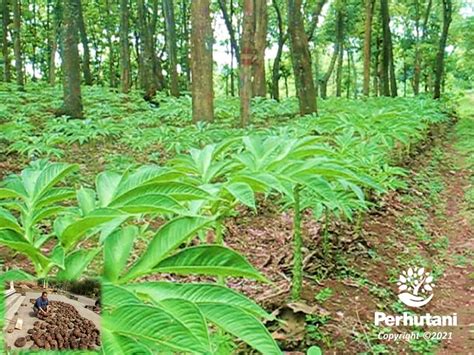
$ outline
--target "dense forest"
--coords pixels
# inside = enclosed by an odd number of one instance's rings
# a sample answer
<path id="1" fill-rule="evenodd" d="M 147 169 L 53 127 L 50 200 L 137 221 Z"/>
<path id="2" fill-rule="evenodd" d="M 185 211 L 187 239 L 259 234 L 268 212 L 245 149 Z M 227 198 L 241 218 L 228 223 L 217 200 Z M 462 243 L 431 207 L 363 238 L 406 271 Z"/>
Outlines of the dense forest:
<path id="1" fill-rule="evenodd" d="M 168 353 L 227 354 L 415 353 L 467 354 L 474 346 L 467 324 L 474 324 L 472 305 L 474 194 L 474 7 L 470 0 L 63 0 L 1 0 L 0 100 L 0 282 L 41 280 L 43 285 L 96 278 L 102 283 L 101 340 L 97 344 L 103 354 L 145 354 Z M 459 325 L 434 329 L 428 324 L 376 324 L 374 313 L 409 316 L 427 312 L 441 316 L 457 312 Z M 54 350 L 83 349 L 79 338 L 65 343 L 29 337 L 26 348 Z M 22 347 L 3 339 L 0 344 L 12 352 Z M 6 301 L 0 312 L 14 313 Z"/>

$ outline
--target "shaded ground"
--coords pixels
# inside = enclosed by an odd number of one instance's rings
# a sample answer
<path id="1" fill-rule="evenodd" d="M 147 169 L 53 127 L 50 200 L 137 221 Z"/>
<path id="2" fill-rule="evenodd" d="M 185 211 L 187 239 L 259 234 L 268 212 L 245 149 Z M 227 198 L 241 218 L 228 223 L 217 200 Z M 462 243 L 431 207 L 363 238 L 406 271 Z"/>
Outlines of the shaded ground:
<path id="1" fill-rule="evenodd" d="M 27 330 L 33 328 L 33 323 L 39 320 L 34 315 L 30 299 L 36 299 L 41 294 L 41 290 L 36 292 L 26 292 L 25 301 L 18 311 L 18 317 L 15 317 L 11 325 L 7 326 L 7 328 L 13 328 L 17 318 L 23 319 L 23 325 L 22 330 L 15 330 L 11 333 L 6 333 L 6 345 L 11 347 L 13 349 L 19 349 L 13 345 L 15 340 L 20 337 L 27 337 Z M 93 322 L 98 329 L 100 329 L 100 315 L 90 310 L 85 308 L 85 305 L 93 306 L 96 301 L 82 296 L 78 296 L 79 301 L 73 300 L 63 295 L 53 294 L 49 294 L 47 298 L 51 301 L 61 301 L 73 305 L 79 313 L 79 315 Z M 31 342 L 26 345 L 27 349 L 31 343 Z"/>

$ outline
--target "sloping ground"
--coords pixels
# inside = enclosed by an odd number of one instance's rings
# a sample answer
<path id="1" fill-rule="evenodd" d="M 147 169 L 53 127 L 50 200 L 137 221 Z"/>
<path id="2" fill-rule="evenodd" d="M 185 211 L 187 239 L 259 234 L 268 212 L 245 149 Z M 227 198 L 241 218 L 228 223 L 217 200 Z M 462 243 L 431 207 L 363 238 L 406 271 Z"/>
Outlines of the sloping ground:
<path id="1" fill-rule="evenodd" d="M 465 200 L 465 194 L 472 186 L 473 171 L 465 164 L 465 155 L 453 146 L 460 137 L 452 132 L 442 132 L 433 143 L 433 148 L 415 154 L 416 158 L 409 163 L 411 174 L 407 180 L 408 186 L 404 192 L 388 194 L 376 209 L 366 218 L 361 231 L 357 232 L 345 225 L 332 225 L 330 229 L 334 245 L 331 255 L 322 255 L 320 226 L 307 217 L 304 230 L 305 244 L 305 280 L 302 304 L 288 304 L 291 272 L 291 242 L 292 216 L 271 211 L 257 217 L 249 215 L 227 224 L 226 244 L 246 255 L 273 283 L 269 286 L 247 281 L 229 281 L 230 285 L 244 292 L 288 322 L 286 326 L 274 326 L 274 336 L 282 342 L 285 351 L 302 351 L 313 345 L 318 345 L 330 353 L 431 353 L 437 350 L 443 354 L 467 354 L 474 349 L 473 317 L 474 307 L 474 227 L 465 212 L 473 203 Z M 396 282 L 399 274 L 410 267 L 424 267 L 435 275 L 434 299 L 417 314 L 448 315 L 457 311 L 459 327 L 454 328 L 378 328 L 374 326 L 374 312 L 380 310 L 396 315 L 408 310 L 398 299 Z M 413 333 L 451 331 L 450 339 L 439 340 L 423 339 L 396 342 L 378 339 L 381 333 Z"/>

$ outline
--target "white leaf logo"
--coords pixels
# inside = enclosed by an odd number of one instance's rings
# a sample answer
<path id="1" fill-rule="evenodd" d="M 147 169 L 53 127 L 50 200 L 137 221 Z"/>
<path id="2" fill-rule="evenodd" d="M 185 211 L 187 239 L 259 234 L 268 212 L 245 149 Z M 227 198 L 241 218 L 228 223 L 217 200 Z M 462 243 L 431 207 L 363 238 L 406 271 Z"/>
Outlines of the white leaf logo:
<path id="1" fill-rule="evenodd" d="M 399 278 L 399 282 L 397 282 L 398 288 L 400 292 L 398 296 L 401 301 L 408 306 L 417 308 L 425 305 L 432 299 L 433 295 L 432 291 L 434 286 L 433 281 L 433 277 L 423 268 L 410 268 L 406 271 L 403 271 Z"/>

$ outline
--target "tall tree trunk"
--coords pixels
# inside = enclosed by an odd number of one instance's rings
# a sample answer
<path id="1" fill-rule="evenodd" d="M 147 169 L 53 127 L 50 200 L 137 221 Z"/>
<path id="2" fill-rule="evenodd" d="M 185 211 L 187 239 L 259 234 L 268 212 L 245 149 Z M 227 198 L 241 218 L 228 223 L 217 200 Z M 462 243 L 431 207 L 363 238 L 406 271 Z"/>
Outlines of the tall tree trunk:
<path id="1" fill-rule="evenodd" d="M 2 51 L 4 63 L 4 78 L 5 82 L 11 82 L 11 65 L 9 53 L 8 27 L 10 23 L 10 11 L 9 6 L 10 0 L 3 0 L 2 5 Z"/>
<path id="2" fill-rule="evenodd" d="M 277 101 L 280 99 L 279 94 L 279 80 L 281 76 L 280 70 L 281 64 L 281 59 L 283 51 L 283 47 L 286 41 L 287 37 L 284 30 L 284 24 L 279 5 L 277 0 L 272 0 L 272 4 L 274 8 L 277 17 L 278 33 L 278 43 L 277 52 L 273 63 L 272 72 L 272 90 L 271 97 Z"/>
<path id="3" fill-rule="evenodd" d="M 324 6 L 327 1 L 328 0 L 317 0 L 312 14 L 312 19 L 309 30 L 308 31 L 308 41 L 310 41 L 313 39 L 316 28 L 317 28 L 319 17 L 322 11 L 323 6 Z"/>
<path id="4" fill-rule="evenodd" d="M 61 38 L 62 42 L 62 47 L 63 87 L 63 105 L 58 114 L 65 115 L 75 118 L 83 118 L 83 112 L 80 82 L 81 82 L 80 67 L 80 62 L 78 48 L 78 37 L 77 39 L 78 30 L 76 24 L 76 5 L 75 0 L 64 0 L 62 34 Z"/>
<path id="5" fill-rule="evenodd" d="M 267 24 L 268 20 L 267 15 L 267 6 L 266 1 L 255 1 L 255 54 L 253 66 L 253 73 L 254 77 L 253 86 L 253 96 L 266 97 L 265 63 L 265 55 L 267 31 Z"/>
<path id="6" fill-rule="evenodd" d="M 223 15 L 224 21 L 229 34 L 231 45 L 235 54 L 238 63 L 240 64 L 241 59 L 240 55 L 240 51 L 235 32 L 234 27 L 232 23 L 232 16 L 230 16 L 228 11 L 227 8 L 226 0 L 219 0 L 218 3 Z M 232 8 L 230 12 L 233 12 Z"/>
<path id="7" fill-rule="evenodd" d="M 339 51 L 337 67 L 336 72 L 336 97 L 340 97 L 342 92 L 342 72 L 343 62 L 344 46 L 341 42 Z"/>
<path id="8" fill-rule="evenodd" d="M 170 87 L 170 91 L 171 95 L 175 96 L 179 96 L 179 81 L 177 69 L 177 56 L 176 37 L 175 22 L 174 7 L 173 0 L 163 0 L 163 8 L 166 24 L 166 33 L 167 35 L 166 40 L 168 57 L 169 65 Z"/>
<path id="9" fill-rule="evenodd" d="M 144 0 L 137 0 L 137 10 L 138 24 L 140 36 L 140 62 L 139 60 L 140 69 L 141 87 L 144 91 L 144 100 L 151 101 L 156 94 L 158 89 L 155 66 L 156 62 L 156 56 L 153 50 L 152 30 L 154 29 L 153 24 L 148 20 L 146 4 Z"/>
<path id="10" fill-rule="evenodd" d="M 295 85 L 297 94 L 299 101 L 300 114 L 304 115 L 317 112 L 316 98 L 312 72 L 310 53 L 309 52 L 307 36 L 304 29 L 303 17 L 301 12 L 302 0 L 288 0 L 288 23 L 292 62 L 295 80 Z"/>
<path id="11" fill-rule="evenodd" d="M 189 11 L 187 5 L 187 0 L 182 0 L 181 5 L 181 26 L 182 30 L 181 39 L 182 40 L 181 45 L 181 54 L 182 52 L 181 63 L 182 69 L 185 74 L 186 78 L 185 82 L 186 86 L 190 83 L 191 79 L 190 67 L 189 58 Z"/>
<path id="12" fill-rule="evenodd" d="M 255 25 L 254 0 L 244 0 L 243 11 L 243 27 L 241 47 L 240 78 L 240 121 L 242 127 L 246 127 L 250 121 L 251 117 L 251 110 L 250 103 L 252 95 L 252 69 L 255 50 L 254 43 Z"/>
<path id="13" fill-rule="evenodd" d="M 86 85 L 93 85 L 93 79 L 92 74 L 90 68 L 90 52 L 88 42 L 88 40 L 85 23 L 83 15 L 81 0 L 74 0 L 75 8 L 75 17 L 79 31 L 80 37 L 83 49 L 83 55 L 82 68 L 84 77 L 84 81 Z"/>
<path id="14" fill-rule="evenodd" d="M 120 64 L 121 72 L 120 76 L 121 82 L 121 88 L 122 92 L 126 94 L 130 91 L 131 85 L 130 55 L 129 34 L 129 13 L 128 0 L 120 0 L 120 45 L 121 52 L 120 53 Z"/>
<path id="15" fill-rule="evenodd" d="M 441 96 L 441 85 L 443 80 L 445 51 L 449 29 L 450 24 L 452 20 L 452 0 L 442 0 L 442 5 L 443 23 L 442 32 L 439 41 L 439 45 L 435 65 L 435 76 L 434 91 L 433 98 L 438 100 Z"/>
<path id="16" fill-rule="evenodd" d="M 115 88 L 117 85 L 116 81 L 115 60 L 115 52 L 113 42 L 113 37 L 115 36 L 114 25 L 114 18 L 112 15 L 112 11 L 111 7 L 110 0 L 105 0 L 105 13 L 106 17 L 104 23 L 105 21 L 105 26 L 107 41 L 109 52 L 109 84 L 111 88 Z"/>
<path id="17" fill-rule="evenodd" d="M 414 68 L 413 87 L 414 95 L 419 95 L 420 80 L 421 76 L 422 58 L 422 50 L 421 46 L 423 44 L 427 34 L 427 26 L 432 6 L 432 0 L 429 0 L 427 6 L 424 16 L 423 23 L 421 29 L 422 34 L 420 39 L 419 16 L 420 18 L 419 9 L 419 2 L 420 1 L 416 0 L 415 4 L 416 8 L 416 18 L 415 23 L 416 35 L 415 58 Z"/>
<path id="18" fill-rule="evenodd" d="M 382 94 L 385 96 L 390 96 L 390 80 L 389 76 L 390 66 L 390 41 L 391 43 L 390 36 L 391 38 L 389 23 L 389 15 L 388 0 L 381 0 L 381 18 L 383 34 L 382 51 L 382 70 L 381 74 Z"/>
<path id="19" fill-rule="evenodd" d="M 375 1 L 376 0 L 365 0 L 365 22 L 364 45 L 364 70 L 363 93 L 366 97 L 370 95 L 370 78 L 371 56 L 371 45 L 372 23 Z"/>
<path id="20" fill-rule="evenodd" d="M 191 48 L 192 98 L 192 113 L 194 122 L 203 121 L 213 122 L 214 113 L 213 68 L 213 60 L 212 56 L 213 36 L 210 13 L 210 0 L 193 0 L 191 3 Z"/>
<path id="21" fill-rule="evenodd" d="M 24 90 L 24 80 L 23 65 L 21 45 L 21 36 L 20 32 L 21 28 L 21 7 L 20 0 L 13 0 L 13 27 L 14 49 L 15 64 L 16 78 L 16 82 L 20 90 Z"/>
<path id="22" fill-rule="evenodd" d="M 328 83 L 333 71 L 337 60 L 339 55 L 339 52 L 342 51 L 341 45 L 343 37 L 344 16 L 342 11 L 338 8 L 336 11 L 336 36 L 333 53 L 330 62 L 329 66 L 326 72 L 320 81 L 320 90 L 321 98 L 326 99 L 327 97 L 327 87 Z"/>
<path id="23" fill-rule="evenodd" d="M 395 64 L 393 52 L 393 51 L 392 37 L 390 33 L 389 40 L 389 64 L 390 84 L 390 90 L 392 98 L 397 96 L 397 85 L 395 69 Z"/>
<path id="24" fill-rule="evenodd" d="M 56 56 L 59 32 L 59 25 L 61 21 L 62 13 L 62 5 L 60 0 L 56 0 L 53 6 L 48 0 L 49 5 L 47 10 L 51 17 L 52 23 L 52 28 L 48 37 L 50 51 L 49 52 L 48 80 L 50 85 L 54 86 L 56 82 Z"/>

